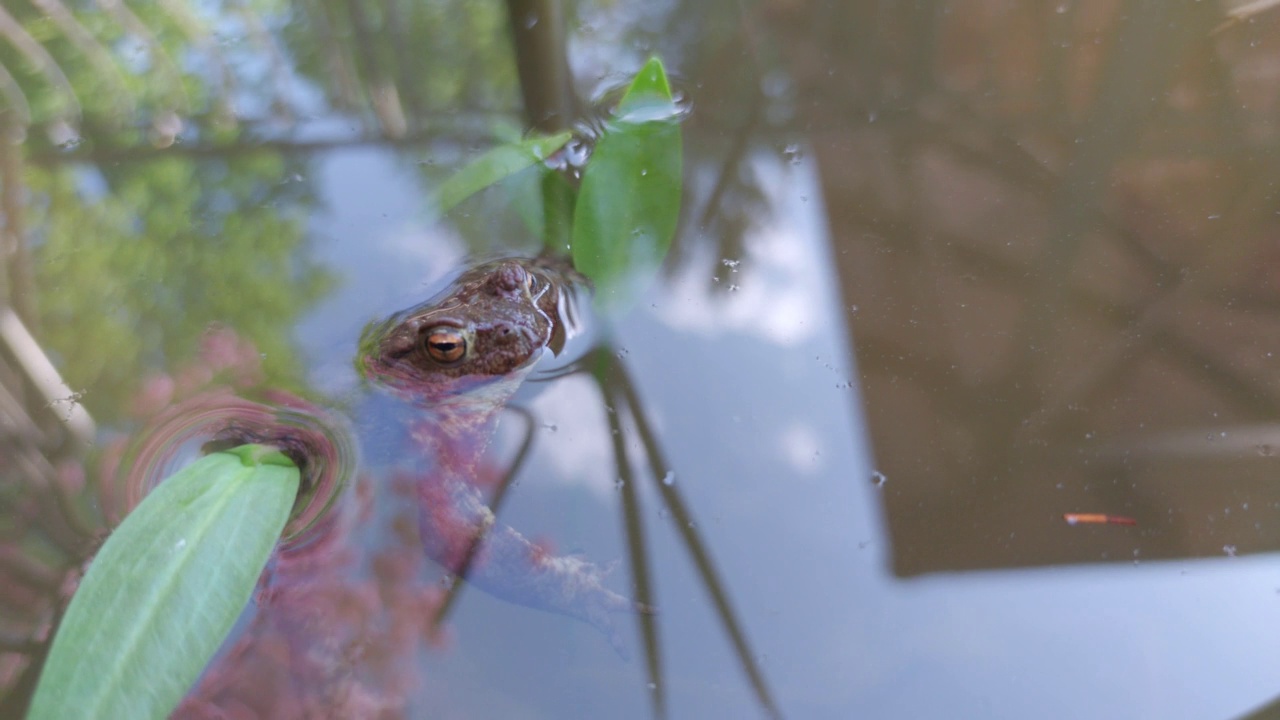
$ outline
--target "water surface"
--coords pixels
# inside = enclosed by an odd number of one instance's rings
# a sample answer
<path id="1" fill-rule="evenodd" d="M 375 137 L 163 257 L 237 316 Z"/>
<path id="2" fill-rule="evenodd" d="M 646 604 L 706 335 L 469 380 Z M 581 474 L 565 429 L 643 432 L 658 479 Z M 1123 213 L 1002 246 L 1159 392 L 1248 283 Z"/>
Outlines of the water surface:
<path id="1" fill-rule="evenodd" d="M 619 428 L 636 472 L 620 487 L 608 402 L 588 375 L 532 384 L 517 400 L 532 412 L 534 444 L 501 508 L 502 520 L 558 550 L 620 563 L 612 587 L 631 594 L 638 541 L 655 603 L 657 653 L 628 625 L 629 661 L 589 626 L 464 590 L 449 611 L 446 636 L 415 644 L 402 709 L 408 717 L 755 717 L 775 706 L 783 717 L 1237 717 L 1280 694 L 1273 653 L 1280 622 L 1280 486 L 1273 477 L 1280 438 L 1280 256 L 1275 252 L 1278 120 L 1274 94 L 1280 12 L 1266 11 L 1231 24 L 1214 4 L 1119 2 L 868 5 L 837 2 L 565 6 L 561 49 L 583 106 L 621 84 L 652 52 L 664 57 L 693 113 L 685 120 L 685 195 L 681 226 L 664 274 L 608 335 L 669 468 L 652 474 L 634 416 Z M 394 2 L 366 13 L 351 3 L 199 6 L 188 24 L 169 10 L 133 8 L 157 44 L 91 5 L 72 7 L 113 59 L 120 88 L 26 5 L 9 11 L 46 44 L 68 80 L 24 66 L 17 42 L 0 40 L 0 59 L 26 100 L 25 112 L 10 93 L 4 122 L 25 141 L 6 148 L 5 217 L 26 243 L 7 263 L 9 297 L 99 425 L 99 449 L 139 427 L 134 404 L 146 377 L 183 366 L 211 321 L 232 327 L 262 354 L 263 384 L 293 390 L 353 418 L 374 510 L 360 537 L 366 551 L 408 540 L 391 528 L 400 507 L 390 470 L 402 459 L 404 408 L 362 386 L 351 363 L 362 325 L 425 299 L 476 254 L 527 253 L 537 248 L 506 191 L 496 187 L 441 219 L 428 195 L 452 169 L 524 123 L 518 62 L 551 76 L 555 57 L 516 56 L 500 4 Z M 498 470 L 515 454 L 524 420 L 505 418 L 492 457 Z M 1137 525 L 1067 525 L 1062 515 L 1112 513 Z M 444 573 L 424 560 L 411 582 L 438 589 Z M 187 79 L 185 93 L 163 81 L 167 71 Z M 526 29 L 555 20 L 523 15 Z"/>

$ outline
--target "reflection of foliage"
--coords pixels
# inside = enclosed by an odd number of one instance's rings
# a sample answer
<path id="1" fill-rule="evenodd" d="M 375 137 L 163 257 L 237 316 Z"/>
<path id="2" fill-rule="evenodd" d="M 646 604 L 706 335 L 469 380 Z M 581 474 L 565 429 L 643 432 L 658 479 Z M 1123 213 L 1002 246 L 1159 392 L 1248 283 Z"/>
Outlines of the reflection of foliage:
<path id="1" fill-rule="evenodd" d="M 423 128 L 427 123 L 460 110 L 516 109 L 517 91 L 504 7 L 501 3 L 451 2 L 419 2 L 415 0 L 390 0 L 378 4 L 353 0 L 313 0 L 306 4 L 307 23 L 289 23 L 282 32 L 295 58 L 298 72 L 322 84 L 337 107 L 351 109 L 368 107 L 376 117 L 382 133 L 395 137 Z"/>
<path id="2" fill-rule="evenodd" d="M 282 330 L 324 292 L 330 280 L 319 268 L 297 257 L 303 229 L 301 219 L 282 215 L 278 206 L 296 198 L 299 186 L 284 179 L 290 170 L 277 155 L 256 155 L 197 165 L 188 159 L 168 158 L 114 172 L 109 179 L 111 191 L 94 202 L 76 182 L 87 178 L 65 170 L 34 170 L 29 173 L 33 191 L 43 199 L 34 226 L 43 228 L 34 257 L 37 283 L 45 292 L 38 303 L 42 327 L 72 387 L 91 389 L 84 402 L 106 420 L 119 410 L 147 368 L 178 360 L 181 349 L 192 347 L 210 321 L 230 324 L 260 347 L 269 384 L 296 388 L 299 369 Z"/>
<path id="3" fill-rule="evenodd" d="M 218 2 L 201 14 L 183 0 L 125 4 L 67 0 L 17 0 L 0 10 L 0 126 L 20 132 L 28 124 L 49 131 L 29 134 L 26 155 L 45 159 L 13 176 L 25 205 L 6 207 L 7 229 L 32 246 L 29 272 L 24 254 L 14 254 L 12 276 L 30 275 L 42 296 L 13 298 L 23 311 L 34 306 L 38 328 L 73 386 L 88 390 L 85 403 L 106 421 L 113 419 L 145 370 L 178 360 L 210 321 L 233 325 L 263 351 L 268 382 L 296 389 L 298 371 L 282 329 L 323 292 L 328 280 L 312 263 L 298 259 L 303 235 L 302 218 L 281 210 L 310 203 L 304 184 L 289 181 L 307 174 L 269 150 L 197 160 L 183 153 L 143 164 L 66 168 L 64 162 L 176 142 L 234 145 L 249 134 L 230 113 L 231 99 L 255 108 L 276 108 L 279 99 L 258 101 L 236 89 L 254 87 L 253 95 L 280 95 L 279 86 L 260 82 L 259 73 L 278 79 L 284 58 L 266 32 L 262 13 L 280 14 L 276 2 Z M 81 146 L 75 153 L 50 152 L 48 144 L 76 140 Z M 249 39 L 248 44 L 215 43 L 215 31 Z M 253 52 L 270 62 L 239 62 Z"/>
<path id="4" fill-rule="evenodd" d="M 394 138 L 441 138 L 426 156 L 405 154 L 430 187 L 442 182 L 456 165 L 472 155 L 476 140 L 518 135 L 519 90 L 504 4 L 452 0 L 426 3 L 415 0 L 389 0 L 377 4 L 348 0 L 311 0 L 301 6 L 308 22 L 287 24 L 281 31 L 299 74 L 322 86 L 333 107 L 353 114 L 362 122 L 365 134 Z M 507 212 L 463 212 L 450 217 L 461 235 L 478 252 L 492 251 L 497 237 L 504 248 L 522 245 L 531 252 L 535 249 L 518 218 Z"/>
<path id="5" fill-rule="evenodd" d="M 19 125 L 33 123 L 50 127 L 53 142 L 69 140 L 81 131 L 85 139 L 97 144 L 130 145 L 148 139 L 167 145 L 181 128 L 182 117 L 224 112 L 229 88 L 224 59 L 212 45 L 210 31 L 183 2 L 133 3 L 97 3 L 54 0 L 20 0 L 5 5 L 0 25 L 0 69 L 0 87 L 5 105 Z M 179 69 L 190 58 L 193 47 L 206 52 L 211 78 Z"/>

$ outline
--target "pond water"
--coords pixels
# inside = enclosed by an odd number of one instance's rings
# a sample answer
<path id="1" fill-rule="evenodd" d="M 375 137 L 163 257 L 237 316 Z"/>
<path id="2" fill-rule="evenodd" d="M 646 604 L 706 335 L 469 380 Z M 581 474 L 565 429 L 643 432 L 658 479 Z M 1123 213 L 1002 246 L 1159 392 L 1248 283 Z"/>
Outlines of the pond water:
<path id="1" fill-rule="evenodd" d="M 260 384 L 291 390 L 349 419 L 363 471 L 338 503 L 355 517 L 348 581 L 389 582 L 370 558 L 403 545 L 416 564 L 396 587 L 456 591 L 441 629 L 428 631 L 405 619 L 422 604 L 373 602 L 367 644 L 347 626 L 346 671 L 392 715 L 405 717 L 1234 718 L 1277 701 L 1280 671 L 1272 658 L 1280 629 L 1280 495 L 1280 196 L 1280 8 L 1228 16 L 1220 5 L 1183 0 L 1038 3 L 525 3 L 243 3 L 66 5 L 92 44 L 39 1 L 0 13 L 0 62 L 1 122 L 16 139 L 2 157 L 6 230 L 22 247 L 6 250 L 6 295 L 99 428 L 84 467 L 92 485 L 101 452 L 140 429 L 147 380 L 165 372 L 180 389 L 222 377 L 185 377 L 211 322 L 235 331 L 262 361 Z M 618 565 L 605 584 L 630 597 L 644 584 L 657 615 L 618 615 L 622 652 L 591 625 L 456 587 L 401 528 L 409 499 L 395 489 L 413 409 L 363 384 L 352 362 L 364 324 L 424 301 L 475 257 L 537 251 L 507 186 L 492 187 L 441 218 L 429 198 L 451 171 L 528 123 L 521 108 L 573 109 L 620 87 L 652 54 L 663 58 L 685 105 L 682 222 L 662 273 L 630 310 L 595 328 L 636 392 L 623 409 L 588 375 L 545 372 L 513 401 L 531 415 L 505 414 L 485 468 L 500 475 L 531 427 L 533 443 L 502 502 L 500 520 L 555 552 Z M 1 598 L 6 635 L 31 624 L 17 595 Z M 1105 514 L 1123 522 L 1068 524 L 1067 513 Z M 408 643 L 388 643 L 386 628 L 415 627 Z M 16 676 L 13 652 L 4 655 L 11 699 Z M 618 446 L 633 460 L 634 473 L 617 469 Z"/>

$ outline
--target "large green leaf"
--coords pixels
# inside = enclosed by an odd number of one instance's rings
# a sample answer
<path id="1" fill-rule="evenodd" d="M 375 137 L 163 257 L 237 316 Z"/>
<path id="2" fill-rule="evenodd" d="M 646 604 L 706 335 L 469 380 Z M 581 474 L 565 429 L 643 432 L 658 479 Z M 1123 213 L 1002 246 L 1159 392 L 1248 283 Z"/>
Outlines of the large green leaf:
<path id="1" fill-rule="evenodd" d="M 33 720 L 165 718 L 174 709 L 208 663 L 248 602 L 253 589 L 283 529 L 299 488 L 299 472 L 293 462 L 277 450 L 259 445 L 248 445 L 206 456 L 159 484 L 108 538 L 85 575 L 60 625 L 32 702 L 29 718 Z"/>
<path id="2" fill-rule="evenodd" d="M 584 172 L 576 204 L 571 245 L 575 267 L 597 283 L 597 298 L 606 307 L 615 308 L 627 302 L 656 272 L 668 250 L 678 222 L 682 182 L 682 145 L 677 110 L 662 63 L 654 57 L 641 69 L 619 103 L 613 119 L 598 142 Z"/>
<path id="3" fill-rule="evenodd" d="M 534 136 L 521 141 L 496 147 L 486 152 L 459 170 L 442 183 L 435 193 L 434 204 L 440 214 L 446 213 L 470 196 L 522 170 L 542 161 L 565 145 L 573 135 L 567 131 L 550 136 Z"/>

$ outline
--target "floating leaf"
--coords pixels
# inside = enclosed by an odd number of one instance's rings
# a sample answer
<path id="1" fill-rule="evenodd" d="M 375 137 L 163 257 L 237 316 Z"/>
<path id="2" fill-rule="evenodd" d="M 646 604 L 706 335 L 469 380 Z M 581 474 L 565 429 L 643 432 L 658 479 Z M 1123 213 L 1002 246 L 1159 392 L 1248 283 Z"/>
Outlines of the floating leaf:
<path id="1" fill-rule="evenodd" d="M 210 660 L 248 602 L 255 585 L 285 525 L 299 488 L 299 472 L 291 460 L 275 449 L 253 444 L 206 456 L 159 484 L 108 538 L 82 580 L 59 627 L 28 714 L 31 720 L 85 718 L 165 718 L 174 709 Z"/>
<path id="2" fill-rule="evenodd" d="M 682 186 L 682 149 L 677 110 L 662 63 L 654 57 L 643 67 L 625 93 L 608 128 L 598 142 L 585 170 L 576 204 L 571 246 L 575 267 L 597 283 L 597 299 L 606 306 L 615 308 L 631 299 L 635 292 L 655 274 L 668 250 L 677 226 Z"/>
<path id="3" fill-rule="evenodd" d="M 434 205 L 440 214 L 446 213 L 472 195 L 547 158 L 566 144 L 573 135 L 567 131 L 550 136 L 534 136 L 518 142 L 499 146 L 486 152 L 449 177 L 436 191 Z"/>

